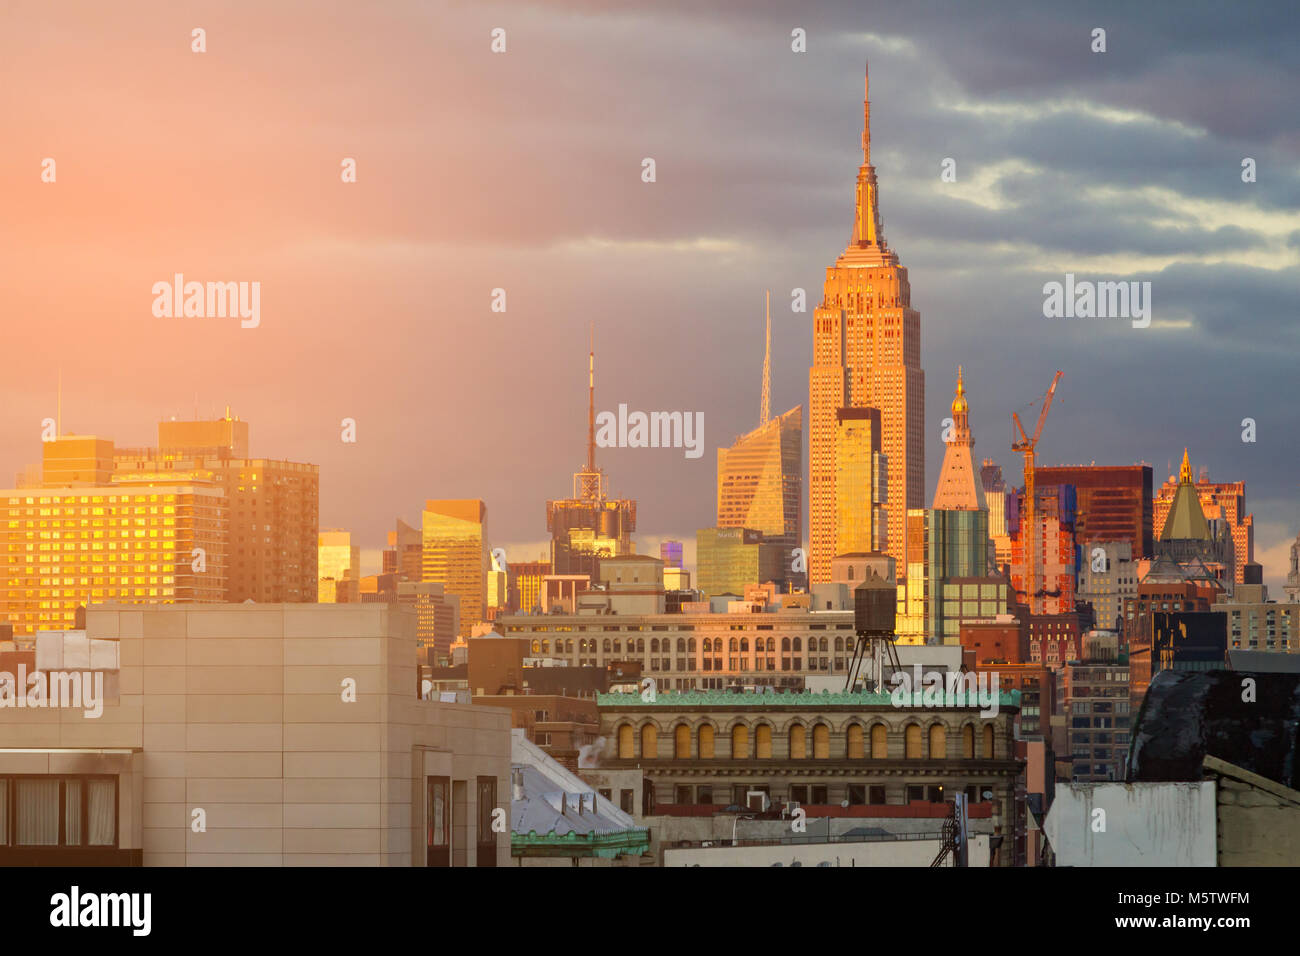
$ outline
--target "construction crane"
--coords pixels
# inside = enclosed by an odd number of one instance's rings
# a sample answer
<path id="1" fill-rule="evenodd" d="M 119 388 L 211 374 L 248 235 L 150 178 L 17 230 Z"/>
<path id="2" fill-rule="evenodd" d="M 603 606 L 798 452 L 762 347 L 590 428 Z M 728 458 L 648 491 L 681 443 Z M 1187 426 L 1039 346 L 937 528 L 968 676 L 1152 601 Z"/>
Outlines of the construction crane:
<path id="1" fill-rule="evenodd" d="M 1026 600 L 1033 612 L 1032 600 L 1037 593 L 1036 583 L 1034 545 L 1037 539 L 1034 471 L 1035 449 L 1039 439 L 1058 384 L 1064 373 L 1058 369 L 1045 395 L 1032 440 L 1027 436 L 1017 413 L 1013 412 L 1012 417 L 1020 436 L 1019 440 L 1013 440 L 1012 449 L 1024 454 L 1025 502 L 1021 530 L 1025 559 L 1025 588 Z"/>

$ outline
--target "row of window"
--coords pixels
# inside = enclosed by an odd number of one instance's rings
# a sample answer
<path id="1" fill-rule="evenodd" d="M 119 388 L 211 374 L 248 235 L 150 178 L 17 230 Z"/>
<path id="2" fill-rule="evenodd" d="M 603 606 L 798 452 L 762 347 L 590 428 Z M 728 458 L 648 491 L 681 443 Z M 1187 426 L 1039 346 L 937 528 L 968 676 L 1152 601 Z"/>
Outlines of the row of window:
<path id="1" fill-rule="evenodd" d="M 118 843 L 117 779 L 115 775 L 45 776 L 0 777 L 0 847 L 116 847 Z"/>
<path id="2" fill-rule="evenodd" d="M 718 754 L 715 729 L 709 725 L 701 725 L 694 735 L 686 724 L 677 724 L 672 733 L 672 759 L 719 759 L 726 756 L 732 759 L 771 759 L 773 755 L 773 727 L 762 722 L 754 728 L 752 749 L 749 725 L 737 724 L 730 731 L 730 748 L 727 754 Z M 852 723 L 845 730 L 842 749 L 836 756 L 851 759 L 887 759 L 889 755 L 889 731 L 885 724 L 877 722 L 867 731 L 862 724 Z M 903 734 L 903 759 L 944 759 L 948 758 L 947 729 L 942 723 L 932 723 L 926 731 L 918 722 L 906 725 Z M 830 759 L 831 738 L 829 725 L 817 722 L 810 729 L 796 723 L 786 732 L 789 759 Z M 617 731 L 617 752 L 620 759 L 659 759 L 658 727 L 647 721 L 638 730 L 630 723 L 621 724 Z M 996 732 L 993 724 L 985 724 L 978 735 L 980 758 L 993 759 Z M 961 758 L 975 759 L 977 734 L 973 723 L 961 727 Z"/>
<path id="3" fill-rule="evenodd" d="M 673 638 L 652 638 L 649 643 L 650 653 L 671 653 L 674 648 Z M 725 650 L 731 653 L 748 653 L 750 649 L 750 638 L 731 638 L 725 642 Z M 753 648 L 756 653 L 774 653 L 778 650 L 775 637 L 753 639 Z M 833 643 L 827 638 L 808 637 L 806 649 L 810 652 L 830 652 Z M 724 652 L 724 638 L 703 638 L 702 652 L 720 654 Z M 803 652 L 803 638 L 780 638 L 780 651 L 787 652 Z M 697 649 L 696 638 L 678 638 L 674 641 L 676 653 L 695 653 Z M 596 638 L 579 638 L 576 645 L 576 653 L 595 653 L 597 648 Z M 573 639 L 555 639 L 554 653 L 575 653 L 575 643 Z M 606 638 L 600 644 L 603 653 L 623 653 L 622 641 Z M 845 652 L 854 650 L 854 638 L 836 637 L 833 642 L 834 651 Z M 551 641 L 533 639 L 531 647 L 533 654 L 551 653 Z M 627 641 L 626 651 L 630 653 L 645 653 L 646 641 L 642 638 Z"/>

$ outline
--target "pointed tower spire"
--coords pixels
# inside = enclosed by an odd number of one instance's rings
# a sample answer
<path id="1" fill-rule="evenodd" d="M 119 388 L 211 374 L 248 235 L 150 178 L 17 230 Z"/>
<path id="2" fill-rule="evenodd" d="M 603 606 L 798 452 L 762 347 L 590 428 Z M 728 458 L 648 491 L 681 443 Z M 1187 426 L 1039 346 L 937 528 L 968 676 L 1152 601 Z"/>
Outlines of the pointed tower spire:
<path id="1" fill-rule="evenodd" d="M 765 350 L 762 377 L 760 421 L 758 426 L 763 427 L 770 419 L 770 386 L 771 364 L 771 334 L 770 311 L 770 290 L 767 290 L 765 300 L 766 328 Z"/>
<path id="2" fill-rule="evenodd" d="M 594 322 L 589 327 L 589 421 L 588 438 L 587 473 L 595 472 L 594 456 L 595 445 L 594 404 Z"/>
<path id="3" fill-rule="evenodd" d="M 869 89 L 869 64 L 864 64 L 864 116 L 862 136 L 863 165 L 870 165 L 870 112 Z"/>
<path id="4" fill-rule="evenodd" d="M 1189 484 L 1193 483 L 1192 474 L 1187 449 L 1185 446 L 1184 453 L 1180 467 L 1179 478 L 1180 484 Z"/>
<path id="5" fill-rule="evenodd" d="M 857 178 L 855 220 L 849 249 L 863 251 L 873 258 L 892 257 L 885 241 L 878 207 L 876 174 L 870 158 L 870 125 L 869 70 L 864 75 L 864 92 L 862 142 L 863 159 Z"/>

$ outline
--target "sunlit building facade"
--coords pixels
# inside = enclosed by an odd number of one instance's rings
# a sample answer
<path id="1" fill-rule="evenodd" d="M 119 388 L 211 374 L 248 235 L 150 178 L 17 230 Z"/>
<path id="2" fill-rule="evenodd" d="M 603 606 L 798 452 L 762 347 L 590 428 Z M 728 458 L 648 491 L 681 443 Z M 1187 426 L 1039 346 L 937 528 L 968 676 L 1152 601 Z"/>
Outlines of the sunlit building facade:
<path id="1" fill-rule="evenodd" d="M 345 581 L 354 583 L 360 580 L 360 547 L 352 544 L 350 531 L 332 529 L 318 533 L 318 602 L 323 603 L 347 603 L 348 593 Z"/>
<path id="2" fill-rule="evenodd" d="M 876 173 L 870 158 L 869 100 L 864 95 L 863 158 L 857 177 L 856 208 L 852 233 L 848 246 L 826 273 L 822 303 L 814 311 L 813 365 L 810 370 L 810 583 L 816 584 L 830 581 L 830 563 L 836 552 L 836 413 L 841 408 L 866 406 L 881 409 L 882 451 L 888 463 L 888 553 L 903 564 L 907 510 L 924 508 L 924 376 L 920 362 L 920 316 L 911 306 L 908 273 L 884 239 L 877 197 Z"/>
<path id="3" fill-rule="evenodd" d="M 140 483 L 213 482 L 223 490 L 229 507 L 228 569 L 224 601 L 238 603 L 250 600 L 260 603 L 316 603 L 318 595 L 319 470 L 316 464 L 249 457 L 248 424 L 226 413 L 225 418 L 210 421 L 160 422 L 157 448 L 115 448 L 113 483 Z"/>
<path id="4" fill-rule="evenodd" d="M 26 488 L 0 492 L 0 620 L 12 624 L 15 635 L 31 635 L 37 630 L 73 630 L 78 606 L 107 603 L 155 604 L 223 601 L 226 593 L 228 521 L 227 501 L 220 486 L 176 484 L 144 486 L 112 485 L 59 488 Z"/>
<path id="5" fill-rule="evenodd" d="M 801 405 L 770 420 L 737 440 L 731 447 L 717 449 L 717 528 L 747 528 L 761 532 L 766 542 L 783 547 L 786 556 L 800 544 L 802 528 L 802 410 Z"/>
<path id="6" fill-rule="evenodd" d="M 697 531 L 697 588 L 707 597 L 728 594 L 743 596 L 747 586 L 785 580 L 784 546 L 767 542 L 761 532 L 752 529 L 730 528 L 708 528 Z"/>
<path id="7" fill-rule="evenodd" d="M 1204 515 L 1208 521 L 1220 520 L 1226 527 L 1232 540 L 1235 562 L 1234 583 L 1243 583 L 1244 566 L 1254 561 L 1254 529 L 1253 514 L 1246 514 L 1245 497 L 1245 482 L 1210 482 L 1203 467 L 1193 484 Z M 1153 503 L 1153 526 L 1156 538 L 1160 537 L 1176 498 L 1182 475 L 1176 479 L 1173 475 L 1156 491 Z"/>
<path id="8" fill-rule="evenodd" d="M 426 500 L 422 523 L 422 581 L 442 583 L 446 593 L 459 599 L 460 615 L 459 637 L 468 638 L 474 625 L 484 620 L 489 558 L 487 545 L 486 504 L 478 499 Z"/>
<path id="9" fill-rule="evenodd" d="M 836 435 L 835 444 L 836 468 L 835 555 L 887 551 L 887 459 L 881 452 L 881 417 L 878 409 L 864 407 L 839 409 L 836 414 Z"/>

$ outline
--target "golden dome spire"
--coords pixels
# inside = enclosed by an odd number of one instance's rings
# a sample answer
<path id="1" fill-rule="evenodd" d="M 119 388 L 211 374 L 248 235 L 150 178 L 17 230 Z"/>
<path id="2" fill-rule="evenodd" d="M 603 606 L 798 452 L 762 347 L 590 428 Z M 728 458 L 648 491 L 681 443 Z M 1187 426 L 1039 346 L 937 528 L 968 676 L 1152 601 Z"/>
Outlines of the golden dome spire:
<path id="1" fill-rule="evenodd" d="M 968 405 L 964 396 L 965 394 L 963 375 L 961 366 L 959 364 L 958 373 L 958 377 L 955 396 L 951 406 L 953 414 L 965 413 L 968 409 Z"/>
<path id="2" fill-rule="evenodd" d="M 1185 446 L 1184 453 L 1180 467 L 1179 478 L 1179 482 L 1189 484 L 1193 482 L 1191 469 L 1189 461 L 1187 448 Z"/>

